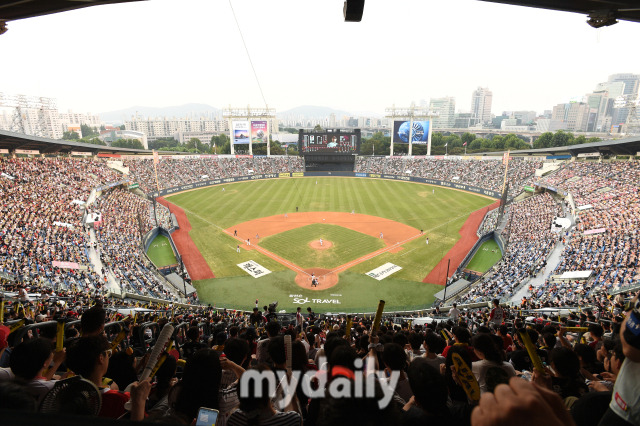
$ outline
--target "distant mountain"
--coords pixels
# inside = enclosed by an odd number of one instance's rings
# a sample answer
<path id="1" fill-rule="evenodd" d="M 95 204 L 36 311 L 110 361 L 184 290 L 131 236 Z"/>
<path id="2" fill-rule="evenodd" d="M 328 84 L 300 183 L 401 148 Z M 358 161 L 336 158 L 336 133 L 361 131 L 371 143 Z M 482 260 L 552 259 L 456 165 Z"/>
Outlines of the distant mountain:
<path id="1" fill-rule="evenodd" d="M 290 109 L 285 111 L 277 112 L 277 116 L 285 117 L 283 116 L 301 115 L 306 118 L 310 118 L 325 117 L 329 116 L 333 113 L 339 118 L 345 115 L 350 117 L 352 114 L 346 111 L 338 110 L 332 108 L 326 107 L 308 105 L 304 105 Z"/>
<path id="2" fill-rule="evenodd" d="M 206 104 L 191 103 L 178 106 L 157 107 L 135 106 L 129 108 L 113 111 L 100 113 L 100 115 L 103 121 L 114 124 L 120 124 L 129 119 L 137 113 L 138 117 L 150 118 L 161 117 L 191 118 L 210 117 L 214 117 L 220 115 L 220 110 L 212 106 Z"/>

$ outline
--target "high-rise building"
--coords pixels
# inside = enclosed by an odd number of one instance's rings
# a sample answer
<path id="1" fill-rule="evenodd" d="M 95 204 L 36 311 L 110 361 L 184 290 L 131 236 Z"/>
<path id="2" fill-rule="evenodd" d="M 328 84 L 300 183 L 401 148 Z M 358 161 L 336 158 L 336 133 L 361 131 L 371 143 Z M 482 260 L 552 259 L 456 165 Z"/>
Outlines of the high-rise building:
<path id="1" fill-rule="evenodd" d="M 433 118 L 433 128 L 437 129 L 440 128 L 453 128 L 455 124 L 455 97 L 445 97 L 439 98 L 431 99 L 429 109 L 439 115 Z"/>
<path id="2" fill-rule="evenodd" d="M 477 87 L 479 88 L 473 92 L 472 96 L 471 107 L 472 124 L 482 123 L 481 124 L 487 123 L 491 121 L 492 93 L 488 88 Z"/>

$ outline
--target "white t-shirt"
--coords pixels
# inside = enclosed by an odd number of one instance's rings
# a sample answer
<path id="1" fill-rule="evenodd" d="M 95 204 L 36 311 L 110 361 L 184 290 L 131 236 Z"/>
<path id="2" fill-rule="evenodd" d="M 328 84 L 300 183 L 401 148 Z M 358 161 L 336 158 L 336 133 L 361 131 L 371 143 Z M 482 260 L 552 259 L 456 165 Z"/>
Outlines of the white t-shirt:
<path id="1" fill-rule="evenodd" d="M 632 424 L 640 424 L 640 363 L 633 362 L 626 358 L 623 363 L 614 386 L 612 399 L 609 406 L 612 411 L 621 418 Z"/>
<path id="2" fill-rule="evenodd" d="M 460 311 L 456 308 L 451 308 L 449 311 L 449 317 L 453 319 L 456 323 L 458 320 L 458 318 L 460 314 Z"/>
<path id="3" fill-rule="evenodd" d="M 481 360 L 472 363 L 472 371 L 478 381 L 479 386 L 482 394 L 488 391 L 488 387 L 486 381 L 486 375 L 488 370 L 492 367 L 502 368 L 510 378 L 516 375 L 515 369 L 510 363 L 506 362 L 499 364 L 486 360 Z"/>

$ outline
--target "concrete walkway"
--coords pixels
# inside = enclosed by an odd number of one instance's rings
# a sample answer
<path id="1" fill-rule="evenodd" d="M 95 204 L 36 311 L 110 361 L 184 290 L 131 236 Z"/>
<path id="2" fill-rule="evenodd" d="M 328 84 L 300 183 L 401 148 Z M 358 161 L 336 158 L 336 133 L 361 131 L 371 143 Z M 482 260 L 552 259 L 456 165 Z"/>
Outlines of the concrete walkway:
<path id="1" fill-rule="evenodd" d="M 94 244 L 97 242 L 97 238 L 94 229 L 90 227 L 89 234 L 90 248 L 88 248 L 89 259 L 96 273 L 101 279 L 102 282 L 104 282 L 104 276 L 102 272 L 103 266 L 101 261 L 100 256 L 97 250 L 93 248 Z M 106 286 L 109 291 L 116 294 L 121 294 L 120 286 L 115 279 L 114 275 L 110 271 L 105 271 L 107 276 L 107 281 Z"/>
<path id="2" fill-rule="evenodd" d="M 570 232 L 575 225 L 575 219 L 571 214 L 569 210 L 565 208 L 564 203 L 562 203 L 562 209 L 565 216 L 571 220 L 571 227 L 567 230 L 562 230 L 560 240 L 547 260 L 547 264 L 543 272 L 532 278 L 519 289 L 510 299 L 510 303 L 519 305 L 523 297 L 529 297 L 530 295 L 528 288 L 531 284 L 536 289 L 543 285 L 546 280 L 561 261 L 561 255 L 565 245 L 561 240 L 562 236 L 568 231 Z M 569 236 L 566 240 L 570 240 Z"/>

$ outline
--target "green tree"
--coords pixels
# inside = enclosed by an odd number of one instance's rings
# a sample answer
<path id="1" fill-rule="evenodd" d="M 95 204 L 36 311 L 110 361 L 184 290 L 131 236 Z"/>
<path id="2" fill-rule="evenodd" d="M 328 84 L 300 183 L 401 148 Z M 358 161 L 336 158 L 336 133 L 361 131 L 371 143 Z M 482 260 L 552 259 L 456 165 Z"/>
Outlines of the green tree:
<path id="1" fill-rule="evenodd" d="M 542 148 L 548 148 L 553 146 L 553 136 L 554 136 L 552 132 L 545 132 L 536 139 L 533 144 L 533 147 L 537 149 Z"/>
<path id="2" fill-rule="evenodd" d="M 552 140 L 552 146 L 555 147 L 561 147 L 570 145 L 574 138 L 573 134 L 568 132 L 565 132 L 561 130 L 560 130 L 554 134 Z"/>
<path id="3" fill-rule="evenodd" d="M 85 140 L 83 137 L 83 142 L 92 144 L 106 146 L 106 143 L 97 138 L 93 138 L 87 139 Z"/>
<path id="4" fill-rule="evenodd" d="M 313 130 L 316 132 L 323 132 L 324 130 L 318 123 L 314 128 Z"/>
<path id="5" fill-rule="evenodd" d="M 470 146 L 471 142 L 472 142 L 477 138 L 476 135 L 468 132 L 465 132 L 461 137 L 462 144 L 466 142 L 468 147 Z"/>
<path id="6" fill-rule="evenodd" d="M 72 132 L 67 131 L 63 132 L 63 140 L 80 140 L 80 137 L 78 133 L 74 131 Z"/>
<path id="7" fill-rule="evenodd" d="M 111 146 L 114 147 L 128 148 L 137 149 L 144 149 L 143 145 L 142 144 L 139 140 L 135 139 L 120 139 L 113 142 L 112 142 Z"/>
<path id="8" fill-rule="evenodd" d="M 483 139 L 475 139 L 469 144 L 468 145 L 468 149 L 472 151 L 479 150 L 483 149 L 482 148 L 482 142 L 485 140 Z"/>
<path id="9" fill-rule="evenodd" d="M 91 127 L 85 124 L 81 124 L 81 132 L 83 136 L 83 138 L 88 138 L 99 135 L 95 128 L 91 128 Z"/>
<path id="10" fill-rule="evenodd" d="M 125 126 L 123 123 L 120 127 L 119 125 L 120 130 L 126 130 L 125 127 Z"/>

